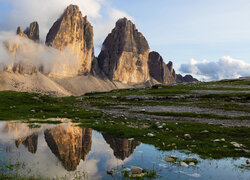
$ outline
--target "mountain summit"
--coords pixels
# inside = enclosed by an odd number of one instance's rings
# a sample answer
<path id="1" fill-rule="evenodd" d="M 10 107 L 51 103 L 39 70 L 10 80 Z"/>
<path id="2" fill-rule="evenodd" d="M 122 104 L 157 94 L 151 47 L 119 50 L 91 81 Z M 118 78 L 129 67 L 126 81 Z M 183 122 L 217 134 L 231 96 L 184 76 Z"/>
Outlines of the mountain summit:
<path id="1" fill-rule="evenodd" d="M 49 31 L 46 38 L 46 44 L 61 51 L 65 50 L 67 47 L 71 53 L 77 57 L 77 61 L 79 69 L 78 70 L 79 74 L 85 74 L 85 75 L 89 73 L 91 69 L 91 64 L 94 57 L 93 34 L 93 29 L 92 25 L 88 22 L 87 16 L 83 17 L 81 12 L 78 6 L 74 5 L 69 5 L 66 9 L 63 14 L 53 25 Z"/>
<path id="2" fill-rule="evenodd" d="M 147 63 L 148 59 L 149 51 L 149 46 L 147 41 L 142 33 L 138 32 L 135 25 L 129 20 L 125 18 L 118 20 L 115 27 L 105 40 L 102 47 L 102 50 L 98 57 L 98 60 L 100 67 L 109 79 L 114 81 L 118 81 L 126 83 L 141 83 L 150 80 L 149 72 Z"/>

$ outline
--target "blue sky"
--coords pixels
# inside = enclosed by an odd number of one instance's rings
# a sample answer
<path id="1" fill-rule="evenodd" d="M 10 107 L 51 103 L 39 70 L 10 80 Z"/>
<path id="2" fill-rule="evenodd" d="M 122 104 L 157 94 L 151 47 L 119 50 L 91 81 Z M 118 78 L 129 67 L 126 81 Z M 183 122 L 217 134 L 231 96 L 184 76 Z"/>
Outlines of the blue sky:
<path id="1" fill-rule="evenodd" d="M 216 62 L 224 56 L 229 56 L 234 59 L 243 61 L 250 65 L 250 0 L 71 0 L 63 0 L 59 2 L 80 4 L 83 12 L 87 12 L 94 27 L 100 29 L 96 31 L 96 36 L 101 37 L 96 40 L 96 53 L 97 55 L 101 43 L 107 34 L 107 32 L 101 29 L 107 24 L 109 24 L 108 33 L 114 25 L 114 21 L 107 20 L 110 16 L 111 9 L 117 9 L 122 17 L 123 13 L 132 18 L 137 27 L 145 36 L 149 43 L 151 50 L 158 51 L 163 57 L 166 62 L 170 60 L 174 62 L 177 72 L 182 64 L 189 64 L 190 59 L 194 59 L 198 61 L 206 60 Z M 15 3 L 21 3 L 17 0 L 0 0 L 0 30 L 15 30 L 17 22 L 13 20 L 12 26 L 10 22 L 6 23 L 6 14 L 21 7 L 19 6 L 15 7 Z M 88 3 L 94 7 L 90 10 L 83 5 Z M 39 18 L 38 13 L 30 11 L 30 13 L 34 13 L 34 17 Z M 49 3 L 56 0 L 44 0 L 43 3 Z M 19 22 L 26 18 L 24 13 L 23 19 L 19 18 Z M 22 26 L 28 23 L 24 20 Z M 32 1 L 30 0 L 23 0 L 26 2 Z M 97 10 L 92 10 L 96 7 Z"/>

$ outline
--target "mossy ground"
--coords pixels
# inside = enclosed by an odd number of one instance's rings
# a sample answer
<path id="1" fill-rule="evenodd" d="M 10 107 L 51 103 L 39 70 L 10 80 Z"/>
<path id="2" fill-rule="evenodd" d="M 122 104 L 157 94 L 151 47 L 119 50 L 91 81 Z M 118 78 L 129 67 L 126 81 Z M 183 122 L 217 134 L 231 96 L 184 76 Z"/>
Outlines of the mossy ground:
<path id="1" fill-rule="evenodd" d="M 196 153 L 205 158 L 244 157 L 250 157 L 249 153 L 242 150 L 235 150 L 235 148 L 230 142 L 234 141 L 244 145 L 246 150 L 250 150 L 250 127 L 229 127 L 193 122 L 165 122 L 163 119 L 158 122 L 135 117 L 119 117 L 101 112 L 106 109 L 120 111 L 127 111 L 127 107 L 140 106 L 171 105 L 176 106 L 189 106 L 204 107 L 214 109 L 220 109 L 230 111 L 240 111 L 249 112 L 250 97 L 250 93 L 246 92 L 242 93 L 241 90 L 248 91 L 249 80 L 230 80 L 226 81 L 192 84 L 186 84 L 165 86 L 161 85 L 145 88 L 119 90 L 115 90 L 105 93 L 92 93 L 77 97 L 72 97 L 54 98 L 40 94 L 15 92 L 8 91 L 0 92 L 0 120 L 21 120 L 26 122 L 51 123 L 47 118 L 68 118 L 73 120 L 73 122 L 81 123 L 81 126 L 90 127 L 96 130 L 123 138 L 133 138 L 144 143 L 151 144 L 162 150 L 188 150 L 188 152 Z M 231 117 L 205 113 L 201 114 L 197 113 L 179 112 L 181 113 L 167 112 L 163 113 L 153 112 L 152 115 L 176 117 L 184 119 L 188 117 L 202 118 L 224 120 L 230 119 L 249 120 L 247 116 Z M 235 91 L 230 93 L 196 95 L 198 94 L 193 92 L 198 90 Z M 127 96 L 137 96 L 142 95 L 156 97 L 156 100 L 145 100 L 141 99 L 135 100 L 128 99 Z M 190 134 L 192 139 L 188 140 L 184 140 L 184 134 Z M 215 142 L 212 140 L 225 138 L 225 142 Z M 200 134 L 205 130 L 209 130 L 209 134 Z M 155 137 L 148 137 L 147 133 L 153 133 Z M 134 112 L 140 114 L 146 113 L 150 115 L 150 112 Z M 244 88 L 238 88 L 242 85 Z M 163 126 L 161 129 L 157 126 Z"/>

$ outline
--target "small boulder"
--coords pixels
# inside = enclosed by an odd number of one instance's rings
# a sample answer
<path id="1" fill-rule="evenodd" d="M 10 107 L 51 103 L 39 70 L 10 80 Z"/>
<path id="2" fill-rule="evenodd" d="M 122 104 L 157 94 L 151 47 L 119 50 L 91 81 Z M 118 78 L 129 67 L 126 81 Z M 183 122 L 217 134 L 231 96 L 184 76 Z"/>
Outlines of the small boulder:
<path id="1" fill-rule="evenodd" d="M 174 158 L 170 157 L 166 157 L 164 160 L 167 162 L 174 162 L 176 160 Z"/>
<path id="2" fill-rule="evenodd" d="M 248 160 L 246 160 L 246 164 L 250 164 L 250 161 Z"/>
<path id="3" fill-rule="evenodd" d="M 243 145 L 236 142 L 231 142 L 231 143 L 234 147 L 239 148 L 243 147 Z"/>
<path id="4" fill-rule="evenodd" d="M 139 167 L 134 166 L 132 167 L 131 168 L 132 174 L 142 174 L 143 170 L 143 169 Z"/>
<path id="5" fill-rule="evenodd" d="M 195 166 L 195 163 L 194 162 L 190 162 L 189 165 L 190 166 Z"/>
<path id="6" fill-rule="evenodd" d="M 153 137 L 156 136 L 152 133 L 148 133 L 147 136 L 149 137 Z"/>
<path id="7" fill-rule="evenodd" d="M 188 164 L 184 162 L 180 162 L 180 165 L 184 167 L 188 167 Z"/>
<path id="8" fill-rule="evenodd" d="M 202 134 L 208 134 L 210 132 L 208 130 L 204 130 L 204 131 L 199 132 Z"/>
<path id="9" fill-rule="evenodd" d="M 188 140 L 192 139 L 191 135 L 189 134 L 184 134 L 184 139 Z"/>

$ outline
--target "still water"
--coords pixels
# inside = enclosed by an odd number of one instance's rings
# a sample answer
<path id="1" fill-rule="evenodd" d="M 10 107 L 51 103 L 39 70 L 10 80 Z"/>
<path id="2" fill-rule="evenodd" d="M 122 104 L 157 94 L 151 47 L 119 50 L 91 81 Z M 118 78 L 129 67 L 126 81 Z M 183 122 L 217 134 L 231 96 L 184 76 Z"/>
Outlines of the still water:
<path id="1" fill-rule="evenodd" d="M 138 166 L 142 168 L 155 169 L 160 176 L 156 179 L 211 179 L 230 180 L 237 179 L 250 180 L 250 170 L 238 168 L 241 164 L 245 164 L 246 158 L 241 158 L 235 159 L 229 158 L 218 160 L 209 159 L 205 160 L 194 154 L 187 154 L 177 151 L 168 151 L 164 152 L 157 150 L 153 145 L 147 145 L 131 139 L 121 139 L 105 134 L 100 133 L 91 129 L 78 127 L 70 122 L 64 123 L 57 125 L 43 124 L 38 128 L 29 128 L 28 124 L 17 122 L 0 122 L 0 170 L 3 173 L 15 173 L 22 175 L 37 177 L 41 177 L 53 179 L 71 179 L 74 177 L 81 179 L 123 179 L 120 173 L 115 174 L 113 178 L 105 172 L 111 169 L 116 169 L 121 170 L 125 167 Z M 192 167 L 182 167 L 177 164 L 167 163 L 162 159 L 172 155 L 182 159 L 189 157 L 193 157 L 199 159 L 199 165 Z M 9 167 L 10 164 L 15 166 Z"/>

